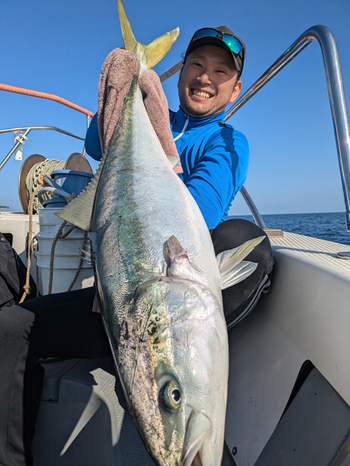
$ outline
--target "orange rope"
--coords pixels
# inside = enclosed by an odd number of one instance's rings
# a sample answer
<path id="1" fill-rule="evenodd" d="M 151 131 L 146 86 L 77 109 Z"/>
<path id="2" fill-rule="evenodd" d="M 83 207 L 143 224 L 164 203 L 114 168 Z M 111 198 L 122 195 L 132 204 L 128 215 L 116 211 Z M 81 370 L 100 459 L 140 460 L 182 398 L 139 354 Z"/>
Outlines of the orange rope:
<path id="1" fill-rule="evenodd" d="M 0 83 L 0 90 L 31 96 L 36 97 L 42 98 L 55 101 L 66 106 L 82 113 L 89 117 L 91 117 L 95 114 L 67 100 L 55 95 L 47 93 L 22 88 Z"/>

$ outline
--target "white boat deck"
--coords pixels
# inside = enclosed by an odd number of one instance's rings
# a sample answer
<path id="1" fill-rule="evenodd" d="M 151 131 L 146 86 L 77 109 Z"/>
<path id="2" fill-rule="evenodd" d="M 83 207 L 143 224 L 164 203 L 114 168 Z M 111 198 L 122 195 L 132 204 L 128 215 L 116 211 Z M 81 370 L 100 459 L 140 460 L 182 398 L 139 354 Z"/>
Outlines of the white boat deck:
<path id="1" fill-rule="evenodd" d="M 304 258 L 312 263 L 315 262 L 320 265 L 325 266 L 329 266 L 336 273 L 348 275 L 350 276 L 350 245 L 345 245 L 324 240 L 292 233 L 283 232 L 283 237 L 269 238 L 275 252 L 278 251 L 288 254 L 288 250 L 292 256 L 294 252 L 298 252 L 299 256 Z M 348 259 L 342 259 L 337 257 L 337 253 L 349 253 Z M 350 242 L 350 232 L 349 234 L 349 244 Z"/>

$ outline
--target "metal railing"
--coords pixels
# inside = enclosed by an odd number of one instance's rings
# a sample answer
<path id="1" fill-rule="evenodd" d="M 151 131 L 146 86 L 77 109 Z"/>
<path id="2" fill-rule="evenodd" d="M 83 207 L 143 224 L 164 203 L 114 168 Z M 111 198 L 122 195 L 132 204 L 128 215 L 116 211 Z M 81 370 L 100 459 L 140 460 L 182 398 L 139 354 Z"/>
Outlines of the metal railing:
<path id="1" fill-rule="evenodd" d="M 15 139 L 15 143 L 13 147 L 5 157 L 0 164 L 0 172 L 2 169 L 9 160 L 13 154 L 17 152 L 22 146 L 28 138 L 27 137 L 31 130 L 51 130 L 56 131 L 74 138 L 84 141 L 85 139 L 72 133 L 66 131 L 56 127 L 46 126 L 29 126 L 25 127 L 21 127 L 5 129 L 0 129 L 0 134 L 11 132 L 18 133 Z"/>
<path id="2" fill-rule="evenodd" d="M 323 59 L 333 123 L 338 154 L 339 165 L 345 205 L 347 230 L 350 231 L 350 131 L 349 120 L 338 50 L 335 39 L 331 31 L 326 26 L 314 26 L 305 31 L 261 76 L 231 107 L 227 112 L 225 116 L 225 122 L 246 103 L 264 86 L 313 41 L 317 40 L 321 48 Z M 265 228 L 263 221 L 255 205 L 245 189 L 242 189 L 242 195 L 247 203 L 255 221 L 260 227 Z M 181 66 L 183 61 L 180 61 L 169 70 L 163 73 L 165 80 L 169 75 L 169 71 L 173 71 L 173 75 Z"/>

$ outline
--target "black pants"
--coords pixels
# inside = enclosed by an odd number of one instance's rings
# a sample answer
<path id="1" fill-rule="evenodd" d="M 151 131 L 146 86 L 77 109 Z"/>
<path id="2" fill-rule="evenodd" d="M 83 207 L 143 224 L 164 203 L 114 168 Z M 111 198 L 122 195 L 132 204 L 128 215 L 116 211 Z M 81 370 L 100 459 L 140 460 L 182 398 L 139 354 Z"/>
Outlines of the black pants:
<path id="1" fill-rule="evenodd" d="M 229 330 L 252 311 L 259 299 L 262 293 L 266 293 L 269 289 L 271 284 L 271 278 L 274 262 L 271 246 L 268 238 L 264 232 L 256 225 L 244 219 L 232 219 L 219 224 L 212 232 L 212 239 L 216 255 L 223 251 L 235 248 L 249 240 L 261 236 L 266 236 L 264 240 L 244 259 L 258 264 L 256 269 L 248 278 L 234 286 L 222 291 L 223 298 L 224 310 L 227 325 Z"/>
<path id="2" fill-rule="evenodd" d="M 94 295 L 93 287 L 87 289 L 41 297 L 26 301 L 22 304 L 6 308 L 0 311 L 0 371 L 1 375 L 0 392 L 0 466 L 17 466 L 32 465 L 31 445 L 33 439 L 35 422 L 40 400 L 44 371 L 38 359 L 51 357 L 70 358 L 103 358 L 111 355 L 108 341 L 103 328 L 101 316 L 91 311 Z M 269 240 L 265 239 L 246 259 L 260 263 L 257 270 L 243 282 L 230 289 L 225 290 L 223 294 L 227 323 L 237 322 L 246 311 L 251 308 L 250 302 L 256 299 L 257 291 L 272 269 L 273 262 Z M 238 246 L 247 240 L 262 235 L 262 231 L 250 222 L 231 220 L 220 225 L 211 233 L 216 253 Z"/>

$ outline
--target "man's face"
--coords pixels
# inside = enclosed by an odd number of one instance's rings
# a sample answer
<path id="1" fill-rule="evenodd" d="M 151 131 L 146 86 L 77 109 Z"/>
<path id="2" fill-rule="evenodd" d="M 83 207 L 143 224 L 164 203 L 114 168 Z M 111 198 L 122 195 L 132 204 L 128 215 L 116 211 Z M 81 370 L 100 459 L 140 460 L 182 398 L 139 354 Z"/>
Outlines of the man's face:
<path id="1" fill-rule="evenodd" d="M 241 80 L 236 83 L 237 77 L 237 73 L 233 61 L 228 52 L 218 46 L 206 45 L 196 49 L 188 55 L 185 64 L 180 73 L 178 84 L 178 89 L 181 108 L 188 115 L 197 118 L 204 117 L 219 113 L 224 110 L 229 102 L 233 103 L 238 96 L 242 86 Z"/>

